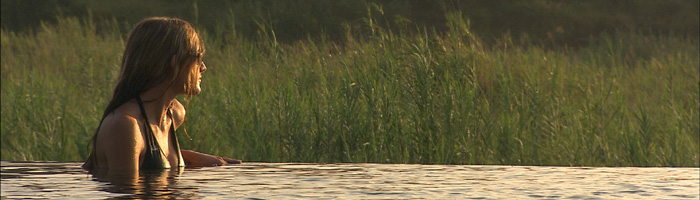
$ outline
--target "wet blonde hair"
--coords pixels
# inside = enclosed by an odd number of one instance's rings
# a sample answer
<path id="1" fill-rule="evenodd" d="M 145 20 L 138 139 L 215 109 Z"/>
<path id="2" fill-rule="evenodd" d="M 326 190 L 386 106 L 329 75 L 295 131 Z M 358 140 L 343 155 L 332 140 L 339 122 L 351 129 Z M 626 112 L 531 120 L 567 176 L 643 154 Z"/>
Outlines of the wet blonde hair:
<path id="1" fill-rule="evenodd" d="M 160 83 L 165 81 L 172 86 L 180 76 L 186 75 L 187 77 L 184 87 L 186 94 L 194 96 L 200 68 L 198 64 L 193 66 L 193 62 L 201 62 L 205 49 L 204 44 L 200 36 L 189 23 L 181 19 L 166 17 L 151 17 L 143 20 L 136 25 L 129 35 L 122 59 L 120 75 L 112 97 L 104 111 L 99 125 L 93 136 L 91 142 L 93 149 L 83 168 L 90 169 L 94 168 L 95 154 L 95 144 L 103 119 L 118 107 Z M 174 57 L 175 65 L 171 64 Z"/>
<path id="2" fill-rule="evenodd" d="M 164 80 L 173 84 L 179 76 L 183 73 L 189 74 L 188 79 L 187 93 L 191 94 L 197 81 L 196 74 L 200 68 L 192 67 L 192 62 L 200 61 L 205 51 L 204 44 L 198 34 L 188 22 L 175 18 L 156 17 L 145 19 L 137 24 L 130 34 L 127 43 L 122 59 L 121 71 L 119 81 L 114 92 L 113 101 L 116 100 L 114 107 L 115 108 L 139 94 L 146 91 Z M 175 66 L 171 66 L 171 59 L 175 56 Z M 110 104 L 106 110 L 110 110 Z"/>

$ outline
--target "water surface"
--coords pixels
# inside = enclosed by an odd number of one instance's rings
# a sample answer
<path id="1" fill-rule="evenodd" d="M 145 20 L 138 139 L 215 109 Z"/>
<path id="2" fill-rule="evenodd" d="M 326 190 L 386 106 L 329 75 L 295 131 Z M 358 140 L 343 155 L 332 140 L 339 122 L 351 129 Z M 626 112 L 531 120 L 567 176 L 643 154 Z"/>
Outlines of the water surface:
<path id="1" fill-rule="evenodd" d="M 698 168 L 637 168 L 633 167 L 617 168 L 512 166 L 370 164 L 312 164 L 290 163 L 247 163 L 236 165 L 148 174 L 143 174 L 135 180 L 97 177 L 84 172 L 78 162 L 11 162 L 1 161 L 1 199 L 36 198 L 63 199 L 145 198 L 190 199 L 294 199 L 302 198 L 319 199 L 530 199 L 699 199 L 699 180 L 700 172 Z"/>

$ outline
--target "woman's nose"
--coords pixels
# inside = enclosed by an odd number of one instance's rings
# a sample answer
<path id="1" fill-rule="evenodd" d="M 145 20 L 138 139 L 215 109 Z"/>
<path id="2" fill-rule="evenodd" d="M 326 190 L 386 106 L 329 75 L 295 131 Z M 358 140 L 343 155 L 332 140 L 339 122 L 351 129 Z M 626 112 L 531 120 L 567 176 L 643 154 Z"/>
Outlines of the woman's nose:
<path id="1" fill-rule="evenodd" d="M 206 65 L 203 61 L 200 69 L 200 72 L 203 72 L 207 70 L 207 69 Z"/>

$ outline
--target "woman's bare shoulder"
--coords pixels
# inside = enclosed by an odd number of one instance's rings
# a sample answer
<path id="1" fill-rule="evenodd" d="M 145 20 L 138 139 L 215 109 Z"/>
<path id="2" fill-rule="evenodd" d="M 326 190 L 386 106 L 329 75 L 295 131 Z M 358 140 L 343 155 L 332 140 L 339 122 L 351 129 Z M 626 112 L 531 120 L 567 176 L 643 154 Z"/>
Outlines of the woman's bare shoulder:
<path id="1" fill-rule="evenodd" d="M 176 99 L 174 101 L 173 99 L 173 104 L 171 109 L 172 111 L 174 124 L 176 128 L 183 124 L 184 123 L 186 114 L 186 110 L 184 106 Z"/>
<path id="2" fill-rule="evenodd" d="M 143 138 L 143 126 L 140 122 L 140 110 L 135 102 L 127 102 L 106 116 L 100 127 L 95 146 L 99 155 L 103 156 L 102 160 L 103 164 L 101 167 L 109 168 L 111 170 L 117 169 L 124 170 L 134 170 L 138 168 L 139 160 L 139 156 L 145 148 L 145 142 Z"/>
<path id="3" fill-rule="evenodd" d="M 141 132 L 139 122 L 140 109 L 135 102 L 128 102 L 120 106 L 111 113 L 106 116 L 100 127 L 99 139 L 104 139 L 111 142 L 110 143 L 118 142 L 137 144 L 142 142 Z"/>

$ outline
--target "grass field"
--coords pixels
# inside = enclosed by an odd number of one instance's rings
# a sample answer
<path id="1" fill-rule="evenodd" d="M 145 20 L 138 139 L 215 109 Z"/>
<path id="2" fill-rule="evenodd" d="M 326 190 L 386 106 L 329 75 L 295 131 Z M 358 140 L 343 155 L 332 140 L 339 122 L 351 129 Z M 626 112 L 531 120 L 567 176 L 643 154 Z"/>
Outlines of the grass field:
<path id="1" fill-rule="evenodd" d="M 447 31 L 442 32 L 410 26 L 391 30 L 369 25 L 374 19 L 370 16 L 365 20 L 371 35 L 358 37 L 349 26 L 340 43 L 323 35 L 286 43 L 278 43 L 276 30 L 264 22 L 259 23 L 258 41 L 235 36 L 235 32 L 201 31 L 208 47 L 205 61 L 209 67 L 202 80 L 203 93 L 193 98 L 188 111 L 186 127 L 193 140 L 189 142 L 182 129 L 178 131 L 183 148 L 250 161 L 331 163 L 340 162 L 597 166 L 700 166 L 700 99 L 698 42 L 695 38 L 649 34 L 622 30 L 593 36 L 593 42 L 579 47 L 547 47 L 506 36 L 487 44 L 471 30 L 470 23 L 462 13 L 455 12 L 445 15 Z M 80 161 L 86 158 L 89 150 L 87 144 L 95 129 L 116 81 L 125 37 L 118 27 L 113 31 L 101 31 L 94 21 L 60 16 L 55 24 L 44 24 L 30 34 L 2 29 L 1 160 L 37 160 Z"/>

